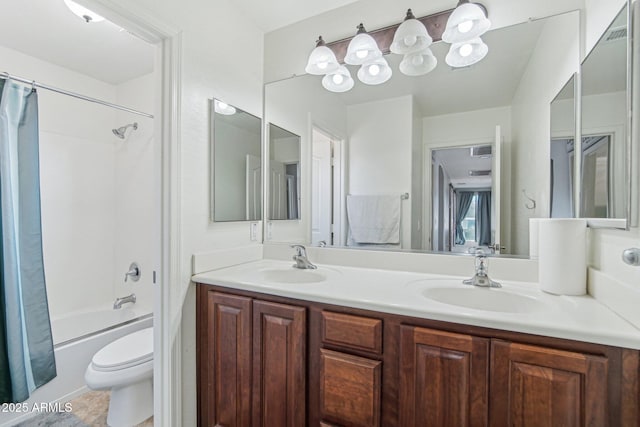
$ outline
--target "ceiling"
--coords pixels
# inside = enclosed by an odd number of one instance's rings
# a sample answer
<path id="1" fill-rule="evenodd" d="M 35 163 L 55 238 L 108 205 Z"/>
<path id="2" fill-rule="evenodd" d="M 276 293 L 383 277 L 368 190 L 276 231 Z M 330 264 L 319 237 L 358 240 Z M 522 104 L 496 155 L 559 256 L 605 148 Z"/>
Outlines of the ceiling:
<path id="1" fill-rule="evenodd" d="M 238 6 L 256 25 L 266 33 L 325 12 L 356 2 L 358 0 L 272 0 L 268 1 L 260 0 L 235 0 L 234 4 Z"/>
<path id="2" fill-rule="evenodd" d="M 153 71 L 155 48 L 107 20 L 88 24 L 71 12 L 61 0 L 3 0 L 3 9 L 0 15 L 0 45 L 95 78 L 109 84 L 118 84 L 149 73 Z M 0 58 L 0 71 L 13 72 Z"/>
<path id="3" fill-rule="evenodd" d="M 439 160 L 449 177 L 454 188 L 486 188 L 491 187 L 492 183 L 491 175 L 487 176 L 479 176 L 473 177 L 469 175 L 469 171 L 476 170 L 492 170 L 492 155 L 480 157 L 472 157 L 470 154 L 470 147 L 463 148 L 458 148 L 442 149 L 434 151 L 434 160 Z"/>

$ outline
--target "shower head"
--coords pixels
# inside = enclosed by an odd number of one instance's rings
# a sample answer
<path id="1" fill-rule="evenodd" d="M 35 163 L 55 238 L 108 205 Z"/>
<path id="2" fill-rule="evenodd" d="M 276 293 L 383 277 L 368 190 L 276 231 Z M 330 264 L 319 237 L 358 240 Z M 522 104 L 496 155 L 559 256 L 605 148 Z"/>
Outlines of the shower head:
<path id="1" fill-rule="evenodd" d="M 113 134 L 117 136 L 118 138 L 123 139 L 125 138 L 125 135 L 127 128 L 131 127 L 134 129 L 132 130 L 137 130 L 138 126 L 137 122 L 133 122 L 135 123 L 125 125 L 125 126 L 116 129 L 112 129 Z"/>

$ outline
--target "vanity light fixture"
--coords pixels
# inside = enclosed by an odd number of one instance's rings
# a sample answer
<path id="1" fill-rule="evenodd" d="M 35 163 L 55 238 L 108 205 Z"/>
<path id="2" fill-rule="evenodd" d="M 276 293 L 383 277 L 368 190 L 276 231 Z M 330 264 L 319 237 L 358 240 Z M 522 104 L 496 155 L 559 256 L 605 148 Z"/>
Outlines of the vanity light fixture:
<path id="1" fill-rule="evenodd" d="M 428 48 L 433 42 L 432 38 L 429 34 L 424 24 L 416 19 L 411 9 L 408 9 L 404 21 L 397 29 L 394 35 L 394 39 L 389 48 L 392 53 L 401 54 L 405 55 L 415 53 L 421 52 Z"/>
<path id="2" fill-rule="evenodd" d="M 308 74 L 319 75 L 324 75 L 336 71 L 340 66 L 333 51 L 326 46 L 322 36 L 320 36 L 316 42 L 316 47 L 310 54 L 305 70 Z"/>
<path id="3" fill-rule="evenodd" d="M 70 9 L 72 13 L 83 19 L 86 23 L 90 23 L 94 22 L 94 23 L 103 21 L 105 18 L 90 10 L 76 3 L 71 0 L 64 0 L 65 5 Z"/>
<path id="4" fill-rule="evenodd" d="M 453 44 L 450 49 L 445 59 L 445 62 L 452 67 L 466 67 L 475 64 L 484 58 L 488 52 L 488 47 L 478 36 L 478 38 L 468 41 Z"/>
<path id="5" fill-rule="evenodd" d="M 339 93 L 349 91 L 354 85 L 354 81 L 349 71 L 346 66 L 342 65 L 335 71 L 324 76 L 322 80 L 322 84 L 325 89 L 330 91 Z"/>
<path id="6" fill-rule="evenodd" d="M 377 44 L 374 38 L 369 35 L 361 22 L 357 28 L 358 30 L 356 35 L 349 44 L 346 55 L 344 59 L 345 63 L 352 65 L 362 65 L 366 63 L 370 63 L 375 60 L 382 57 L 382 53 Z"/>
<path id="7" fill-rule="evenodd" d="M 359 80 L 364 83 L 370 85 L 376 85 L 381 84 L 389 80 L 392 75 L 392 71 L 386 60 L 382 57 L 368 63 L 363 64 L 358 71 L 357 75 Z"/>
<path id="8" fill-rule="evenodd" d="M 236 113 L 236 108 L 223 102 L 216 99 L 214 99 L 214 111 L 217 113 L 224 115 L 232 115 Z"/>
<path id="9" fill-rule="evenodd" d="M 487 17 L 486 9 L 482 5 L 475 3 L 470 3 L 469 0 L 460 0 L 456 8 L 451 14 L 449 18 L 444 32 L 442 35 L 442 40 L 448 43 L 454 44 L 475 39 L 485 33 L 490 28 L 491 23 Z"/>

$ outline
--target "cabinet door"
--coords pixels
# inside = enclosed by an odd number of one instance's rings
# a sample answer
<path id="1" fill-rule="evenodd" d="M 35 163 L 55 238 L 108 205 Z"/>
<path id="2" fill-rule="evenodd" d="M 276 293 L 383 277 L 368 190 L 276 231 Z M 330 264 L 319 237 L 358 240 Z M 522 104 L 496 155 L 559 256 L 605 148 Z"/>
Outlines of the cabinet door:
<path id="1" fill-rule="evenodd" d="M 306 425 L 306 310 L 302 307 L 259 301 L 253 301 L 253 332 L 254 336 L 253 353 L 253 427 L 298 427 Z"/>
<path id="2" fill-rule="evenodd" d="M 441 427 L 486 426 L 488 418 L 488 376 L 489 340 L 477 337 L 446 332 L 419 327 L 401 326 L 400 349 L 400 388 L 399 401 L 400 425 L 404 427 L 425 426 Z"/>
<path id="3" fill-rule="evenodd" d="M 229 295 L 212 291 L 205 291 L 206 303 L 202 320 L 204 324 L 200 359 L 201 381 L 205 381 L 200 388 L 200 425 L 210 427 L 216 426 L 231 427 L 247 427 L 251 425 L 251 299 L 243 297 Z"/>
<path id="4" fill-rule="evenodd" d="M 492 342 L 491 401 L 491 426 L 529 427 L 551 427 L 560 426 L 567 427 L 590 426 L 595 427 L 607 425 L 607 360 L 602 357 L 506 342 L 496 340 Z"/>

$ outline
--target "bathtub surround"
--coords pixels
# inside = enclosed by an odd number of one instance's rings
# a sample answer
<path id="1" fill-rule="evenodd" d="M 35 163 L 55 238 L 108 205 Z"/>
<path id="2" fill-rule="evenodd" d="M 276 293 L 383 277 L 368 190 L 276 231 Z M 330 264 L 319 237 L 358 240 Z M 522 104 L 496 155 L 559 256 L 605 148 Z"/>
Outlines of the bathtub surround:
<path id="1" fill-rule="evenodd" d="M 0 403 L 23 402 L 38 388 L 52 380 L 57 374 L 47 300 L 42 244 L 39 168 L 38 99 L 36 90 L 3 78 L 0 83 L 0 209 L 2 213 L 1 235 L 2 259 L 0 263 L 1 274 L 0 317 Z"/>

